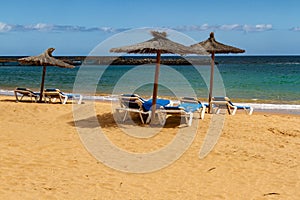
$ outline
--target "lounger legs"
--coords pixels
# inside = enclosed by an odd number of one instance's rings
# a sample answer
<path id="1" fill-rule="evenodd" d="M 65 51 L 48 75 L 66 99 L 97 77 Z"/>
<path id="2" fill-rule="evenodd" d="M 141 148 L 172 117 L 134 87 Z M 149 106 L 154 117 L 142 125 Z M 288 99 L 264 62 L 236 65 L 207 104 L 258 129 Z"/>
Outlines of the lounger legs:
<path id="1" fill-rule="evenodd" d="M 82 102 L 82 100 L 83 96 L 81 94 L 79 97 L 78 104 L 81 104 Z"/>
<path id="2" fill-rule="evenodd" d="M 64 98 L 64 102 L 63 100 L 62 104 L 66 104 L 66 103 L 68 100 L 68 96 L 65 96 Z"/>
<path id="3" fill-rule="evenodd" d="M 129 116 L 130 111 L 126 110 L 127 109 L 118 108 L 117 107 L 116 112 L 117 119 L 123 121 L 121 122 L 125 122 Z M 148 116 L 146 120 L 146 123 L 149 123 L 151 119 L 151 112 L 145 113 L 140 112 L 136 112 L 134 113 L 138 113 L 139 116 L 141 120 L 142 124 L 146 124 L 145 123 L 143 116 L 145 114 L 149 115 Z M 121 112 L 124 113 L 124 116 L 121 116 Z"/>
<path id="4" fill-rule="evenodd" d="M 161 126 L 162 124 L 162 126 L 166 123 L 167 115 L 166 113 L 162 112 L 157 112 L 158 116 L 158 119 Z"/>
<path id="5" fill-rule="evenodd" d="M 199 111 L 200 113 L 200 117 L 203 121 L 204 119 L 204 118 L 206 107 L 204 107 Z"/>
<path id="6" fill-rule="evenodd" d="M 167 119 L 169 115 L 167 113 L 163 112 L 157 112 L 158 116 L 158 118 L 160 125 L 164 125 L 165 124 Z M 188 113 L 184 115 L 181 115 L 181 117 L 184 117 L 185 121 L 188 126 L 191 126 L 192 125 L 193 117 L 194 116 L 193 113 Z"/>
<path id="7" fill-rule="evenodd" d="M 146 121 L 147 124 L 150 123 L 151 117 L 151 112 L 150 110 Z"/>
<path id="8" fill-rule="evenodd" d="M 15 93 L 16 102 L 22 101 L 22 100 L 25 95 L 23 95 L 19 98 L 21 99 L 19 99 L 17 92 L 13 92 Z M 33 97 L 34 99 L 34 101 L 37 102 L 38 96 L 35 96 L 29 95 L 31 102 L 33 102 Z"/>
<path id="9" fill-rule="evenodd" d="M 251 107 L 248 109 L 244 108 L 245 112 L 249 115 L 252 115 L 253 111 L 253 108 Z"/>
<path id="10" fill-rule="evenodd" d="M 142 124 L 144 124 L 144 120 L 142 115 L 143 114 L 139 113 L 140 118 L 142 122 Z"/>
<path id="11" fill-rule="evenodd" d="M 236 114 L 237 108 L 235 105 L 231 114 L 234 115 Z"/>
<path id="12" fill-rule="evenodd" d="M 190 113 L 189 115 L 188 126 L 191 126 L 192 124 L 193 117 L 193 113 Z"/>
<path id="13" fill-rule="evenodd" d="M 16 101 L 16 102 L 20 102 L 19 101 L 18 97 L 17 92 L 13 92 L 15 93 Z"/>

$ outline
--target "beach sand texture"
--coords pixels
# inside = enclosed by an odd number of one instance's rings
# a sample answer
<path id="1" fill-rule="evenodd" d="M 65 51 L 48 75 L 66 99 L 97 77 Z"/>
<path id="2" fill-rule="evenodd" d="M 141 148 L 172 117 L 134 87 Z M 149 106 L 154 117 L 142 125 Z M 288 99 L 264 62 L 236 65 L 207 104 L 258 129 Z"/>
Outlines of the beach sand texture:
<path id="1" fill-rule="evenodd" d="M 27 103 L 15 103 L 13 97 L 0 96 L 0 199 L 263 199 L 300 199 L 300 116 L 276 114 L 258 113 L 248 116 L 244 112 L 240 112 L 233 116 L 226 115 L 223 132 L 212 152 L 203 159 L 199 159 L 199 151 L 203 142 L 211 117 L 207 113 L 204 120 L 200 120 L 197 134 L 192 144 L 180 158 L 168 167 L 151 173 L 139 174 L 121 172 L 107 167 L 88 153 L 81 141 L 74 125 L 72 110 L 72 105 Z M 137 139 L 122 133 L 112 119 L 110 103 L 96 102 L 96 108 L 102 129 L 110 140 L 119 147 L 134 152 L 146 152 L 161 148 L 170 142 L 178 129 L 175 125 L 163 129 L 161 133 L 149 139 Z"/>

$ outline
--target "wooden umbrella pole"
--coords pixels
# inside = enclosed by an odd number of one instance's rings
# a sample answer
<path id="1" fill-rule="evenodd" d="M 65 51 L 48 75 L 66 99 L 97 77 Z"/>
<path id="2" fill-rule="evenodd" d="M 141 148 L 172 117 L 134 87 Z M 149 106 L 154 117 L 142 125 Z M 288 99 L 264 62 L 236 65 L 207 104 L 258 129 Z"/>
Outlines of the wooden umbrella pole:
<path id="1" fill-rule="evenodd" d="M 43 95 L 44 85 L 45 78 L 46 72 L 46 65 L 43 65 L 42 82 L 41 80 L 40 96 L 39 101 L 40 102 L 42 102 Z"/>
<path id="2" fill-rule="evenodd" d="M 212 97 L 213 88 L 214 72 L 214 66 L 215 54 L 216 53 L 212 52 L 211 57 L 211 70 L 210 79 L 210 83 L 209 98 L 208 100 L 209 104 L 209 108 L 208 113 L 211 113 L 212 111 L 212 107 L 211 103 Z"/>
<path id="3" fill-rule="evenodd" d="M 155 117 L 156 105 L 157 99 L 158 87 L 158 83 L 160 67 L 161 52 L 159 49 L 157 52 L 156 63 L 156 65 L 154 81 L 153 89 L 152 102 L 152 108 L 151 119 L 153 120 Z"/>

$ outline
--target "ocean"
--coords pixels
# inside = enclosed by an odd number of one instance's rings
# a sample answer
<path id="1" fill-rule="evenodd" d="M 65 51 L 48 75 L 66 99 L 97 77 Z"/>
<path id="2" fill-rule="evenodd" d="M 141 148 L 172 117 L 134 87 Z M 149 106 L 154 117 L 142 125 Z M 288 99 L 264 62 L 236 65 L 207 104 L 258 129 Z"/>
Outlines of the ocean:
<path id="1" fill-rule="evenodd" d="M 265 104 L 279 104 L 300 105 L 300 56 L 216 56 L 215 87 L 218 87 L 222 81 L 227 96 L 236 101 L 241 102 Z M 66 69 L 55 67 L 47 67 L 47 72 L 45 82 L 45 88 L 59 88 L 63 91 L 69 92 L 73 91 L 74 82 L 78 73 L 84 68 L 84 72 L 90 74 L 84 78 L 83 85 L 89 85 L 96 88 L 96 95 L 83 90 L 81 91 L 86 96 L 113 96 L 119 93 L 129 93 L 134 92 L 144 96 L 152 96 L 152 84 L 155 66 L 153 65 L 138 66 L 132 65 L 83 65 L 78 66 L 74 69 Z M 192 89 L 199 98 L 205 99 L 208 95 L 208 85 L 210 66 L 198 65 L 176 65 L 166 66 L 162 65 L 160 74 L 158 95 L 162 97 L 169 97 L 183 95 Z M 12 66 L 0 66 L 0 94 L 12 94 L 14 87 L 26 87 L 38 91 L 40 86 L 42 67 L 32 66 Z M 213 96 L 218 96 L 218 88 L 214 89 Z M 91 82 L 88 76 L 93 76 L 91 78 Z"/>

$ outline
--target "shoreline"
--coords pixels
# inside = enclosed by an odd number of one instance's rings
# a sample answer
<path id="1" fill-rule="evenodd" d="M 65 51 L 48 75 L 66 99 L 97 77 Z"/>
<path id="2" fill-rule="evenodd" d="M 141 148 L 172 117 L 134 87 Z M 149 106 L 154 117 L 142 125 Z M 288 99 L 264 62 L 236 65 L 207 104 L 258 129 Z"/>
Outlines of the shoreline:
<path id="1" fill-rule="evenodd" d="M 285 105 L 300 106 L 300 99 L 298 100 L 290 100 L 292 101 L 283 100 L 261 99 L 251 99 L 239 98 L 235 98 L 228 96 L 232 101 L 234 103 L 239 103 L 256 104 Z M 117 94 L 103 93 L 96 93 L 95 95 L 91 95 L 83 92 L 82 94 L 85 98 L 86 100 L 91 99 L 95 99 L 104 97 L 113 99 L 116 95 Z M 0 88 L 0 95 L 9 96 L 14 96 L 14 90 L 15 88 L 4 89 Z M 172 96 L 163 95 L 159 95 L 160 98 L 171 99 L 176 99 L 176 97 Z M 208 99 L 202 96 L 198 97 L 199 101 L 206 102 L 207 100 Z M 41 88 L 30 88 L 32 91 L 39 92 Z M 141 96 L 146 99 L 152 97 L 147 95 L 139 94 Z M 63 92 L 68 93 L 73 93 L 73 90 L 63 90 Z"/>

